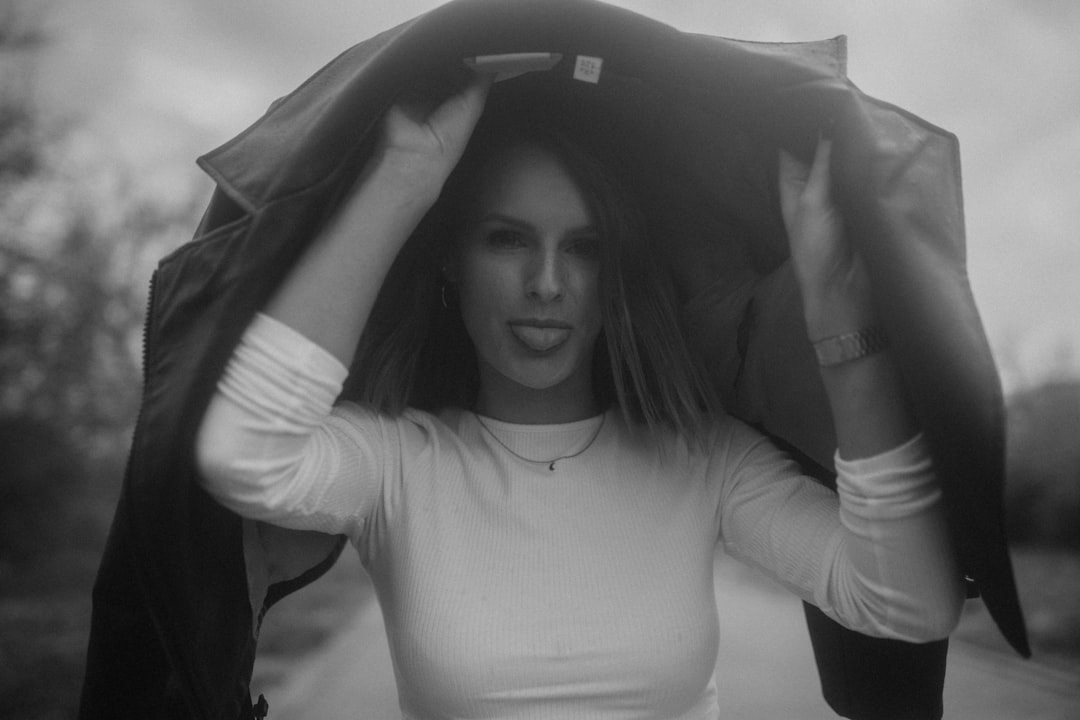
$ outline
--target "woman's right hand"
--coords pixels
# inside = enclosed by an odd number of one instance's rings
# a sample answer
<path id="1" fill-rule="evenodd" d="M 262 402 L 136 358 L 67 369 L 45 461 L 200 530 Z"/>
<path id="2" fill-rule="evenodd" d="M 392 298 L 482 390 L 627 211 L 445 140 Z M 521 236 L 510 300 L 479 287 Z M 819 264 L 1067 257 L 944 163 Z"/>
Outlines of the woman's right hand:
<path id="1" fill-rule="evenodd" d="M 484 107 L 491 79 L 477 76 L 463 88 L 438 102 L 414 93 L 398 101 L 384 116 L 377 152 L 355 180 L 352 189 L 294 267 L 266 307 L 266 312 L 314 341 L 348 366 L 386 275 L 397 254 L 440 193 L 442 186 L 461 156 Z"/>
<path id="2" fill-rule="evenodd" d="M 402 95 L 383 117 L 380 140 L 381 161 L 404 173 L 412 180 L 423 184 L 426 179 L 437 184 L 439 188 L 462 156 L 473 130 L 482 113 L 492 80 L 490 75 L 474 75 L 464 87 L 443 99 L 432 98 L 430 94 L 413 92 Z"/>

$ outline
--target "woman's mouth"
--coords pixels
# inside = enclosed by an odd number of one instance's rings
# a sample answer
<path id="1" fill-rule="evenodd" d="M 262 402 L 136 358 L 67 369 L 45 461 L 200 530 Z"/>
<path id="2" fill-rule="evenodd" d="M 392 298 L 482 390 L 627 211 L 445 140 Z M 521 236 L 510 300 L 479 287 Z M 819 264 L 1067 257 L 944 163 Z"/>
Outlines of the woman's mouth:
<path id="1" fill-rule="evenodd" d="M 560 324 L 510 323 L 510 328 L 516 339 L 528 348 L 536 352 L 545 352 L 555 349 L 566 341 L 570 337 L 571 327 Z"/>

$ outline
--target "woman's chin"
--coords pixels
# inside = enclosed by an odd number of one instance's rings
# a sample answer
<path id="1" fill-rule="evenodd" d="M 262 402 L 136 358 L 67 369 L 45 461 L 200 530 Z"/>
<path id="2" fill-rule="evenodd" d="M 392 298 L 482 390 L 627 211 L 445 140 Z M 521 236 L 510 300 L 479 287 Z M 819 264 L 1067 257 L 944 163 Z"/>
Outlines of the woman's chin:
<path id="1" fill-rule="evenodd" d="M 507 376 L 509 380 L 529 390 L 540 392 L 557 389 L 563 385 L 573 373 L 561 368 L 550 371 L 517 372 Z"/>
<path id="2" fill-rule="evenodd" d="M 494 365 L 488 366 L 500 377 L 501 383 L 507 383 L 511 386 L 535 392 L 543 392 L 563 389 L 571 384 L 578 368 L 575 360 L 556 349 L 551 352 L 533 355 L 502 366 Z"/>

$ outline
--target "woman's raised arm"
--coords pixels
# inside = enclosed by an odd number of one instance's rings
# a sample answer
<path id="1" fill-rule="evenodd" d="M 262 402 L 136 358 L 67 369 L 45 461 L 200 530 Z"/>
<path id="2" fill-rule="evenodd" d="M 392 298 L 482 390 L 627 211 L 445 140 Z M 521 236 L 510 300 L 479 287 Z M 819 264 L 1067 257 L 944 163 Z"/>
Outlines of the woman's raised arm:
<path id="1" fill-rule="evenodd" d="M 872 343 L 880 340 L 869 278 L 865 266 L 844 234 L 842 219 L 831 198 L 829 166 L 832 142 L 823 139 L 818 145 L 812 166 L 807 167 L 782 150 L 780 156 L 779 187 L 783 217 L 789 238 L 793 266 L 800 289 L 809 340 L 818 346 L 823 343 L 826 352 L 847 342 Z M 915 435 L 918 430 L 904 394 L 898 370 L 890 352 L 855 352 L 851 360 L 841 355 L 821 366 L 821 375 L 830 403 L 841 457 L 850 460 L 869 457 L 898 446 Z"/>
<path id="2" fill-rule="evenodd" d="M 821 376 L 830 402 L 838 443 L 837 469 L 842 521 L 846 531 L 842 566 L 854 570 L 832 573 L 843 581 L 828 590 L 830 607 L 856 609 L 853 615 L 878 619 L 873 622 L 905 639 L 923 641 L 944 637 L 956 626 L 963 603 L 963 586 L 951 547 L 940 489 L 924 442 L 917 439 L 919 429 L 905 395 L 898 367 L 879 332 L 868 272 L 854 246 L 845 237 L 842 219 L 831 198 L 829 163 L 832 144 L 822 140 L 809 169 L 782 152 L 780 162 L 780 197 L 795 272 L 802 298 L 808 336 L 818 352 Z"/>
<path id="3" fill-rule="evenodd" d="M 459 91 L 434 106 L 428 98 L 407 98 L 394 105 L 383 119 L 382 132 L 376 151 L 340 208 L 316 238 L 267 305 L 265 312 L 308 337 L 348 366 L 383 281 L 400 248 L 435 201 L 445 181 L 460 158 L 484 106 L 490 78 L 478 75 Z"/>
<path id="4" fill-rule="evenodd" d="M 352 482 L 363 474 L 359 468 L 342 465 L 351 482 L 339 483 L 325 469 L 343 439 L 318 427 L 326 419 L 386 274 L 403 244 L 437 197 L 444 182 L 459 159 L 484 106 L 489 81 L 478 78 L 439 104 L 420 100 L 399 102 L 386 113 L 375 153 L 334 216 L 317 237 L 268 303 L 246 332 L 222 378 L 201 425 L 195 451 L 205 489 L 221 503 L 241 515 L 294 528 L 334 533 L 355 530 L 352 514 L 370 501 L 369 490 L 379 484 Z M 368 466 L 367 477 L 375 480 L 379 473 Z M 311 498 L 338 498 L 328 504 Z M 318 347 L 297 339 L 297 332 Z"/>

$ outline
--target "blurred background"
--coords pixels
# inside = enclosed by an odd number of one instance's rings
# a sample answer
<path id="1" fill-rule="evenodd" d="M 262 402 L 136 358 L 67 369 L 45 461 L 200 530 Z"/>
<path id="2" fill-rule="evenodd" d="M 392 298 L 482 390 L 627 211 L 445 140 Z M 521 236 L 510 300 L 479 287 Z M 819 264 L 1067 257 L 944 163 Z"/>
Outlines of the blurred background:
<path id="1" fill-rule="evenodd" d="M 285 94 L 345 47 L 440 4 L 434 0 L 94 0 L 0 0 L 0 717 L 71 717 L 76 707 L 89 620 L 91 586 L 118 491 L 140 393 L 141 326 L 149 277 L 157 259 L 189 238 L 212 188 L 192 162 L 257 119 L 272 99 Z M 618 4 L 693 32 L 779 42 L 849 35 L 849 75 L 863 91 L 901 106 L 959 135 L 963 162 L 970 277 L 1007 393 L 1009 433 L 1008 524 L 1038 662 L 1080 673 L 1080 465 L 1080 53 L 1080 4 L 1067 0 L 774 1 L 620 0 Z M 293 656 L 316 649 L 332 628 L 364 601 L 362 592 L 343 604 L 340 590 L 357 580 L 336 576 L 292 599 L 263 643 L 286 667 Z M 970 604 L 959 639 L 1004 652 L 976 601 Z"/>

